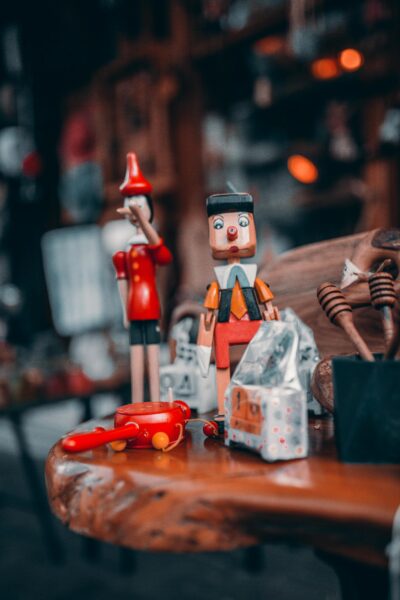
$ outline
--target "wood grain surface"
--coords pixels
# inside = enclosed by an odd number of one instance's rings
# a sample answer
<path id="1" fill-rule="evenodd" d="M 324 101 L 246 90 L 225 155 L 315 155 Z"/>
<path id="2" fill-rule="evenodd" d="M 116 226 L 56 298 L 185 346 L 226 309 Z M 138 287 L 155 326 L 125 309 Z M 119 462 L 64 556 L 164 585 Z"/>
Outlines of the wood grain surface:
<path id="1" fill-rule="evenodd" d="M 336 284 L 340 283 L 344 261 L 352 256 L 365 234 L 364 233 L 308 245 L 285 253 L 270 265 L 265 265 L 261 270 L 259 276 L 269 283 L 274 293 L 277 305 L 281 309 L 289 306 L 313 329 L 317 345 L 322 356 L 341 354 L 351 354 L 356 351 L 341 329 L 332 324 L 320 308 L 316 294 L 317 287 L 326 280 Z M 378 311 L 371 307 L 365 307 L 353 309 L 355 324 L 373 352 L 383 352 L 384 344 L 381 317 Z M 367 283 L 358 284 L 356 292 L 351 293 L 350 287 L 347 294 L 351 295 L 352 305 L 364 304 L 369 295 Z M 396 282 L 397 290 L 400 282 Z"/>
<path id="2" fill-rule="evenodd" d="M 52 510 L 68 527 L 79 533 L 119 545 L 146 550 L 188 552 L 226 550 L 261 543 L 276 537 L 307 542 L 316 547 L 377 564 L 384 564 L 384 550 L 390 539 L 393 517 L 400 500 L 400 466 L 349 465 L 338 462 L 335 453 L 331 419 L 312 421 L 309 426 L 312 453 L 308 459 L 270 464 L 263 462 L 258 455 L 243 450 L 226 448 L 222 441 L 203 437 L 201 423 L 189 423 L 186 441 L 168 454 L 150 450 L 134 450 L 116 453 L 106 447 L 74 455 L 65 453 L 58 442 L 50 452 L 46 466 L 48 494 Z M 84 430 L 99 426 L 111 427 L 111 419 L 85 423 Z"/>

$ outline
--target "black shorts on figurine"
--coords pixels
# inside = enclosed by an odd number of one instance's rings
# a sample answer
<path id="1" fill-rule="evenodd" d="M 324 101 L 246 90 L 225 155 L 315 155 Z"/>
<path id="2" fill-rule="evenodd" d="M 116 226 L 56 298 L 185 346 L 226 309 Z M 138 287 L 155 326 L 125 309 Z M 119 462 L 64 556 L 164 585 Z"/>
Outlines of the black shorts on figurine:
<path id="1" fill-rule="evenodd" d="M 143 345 L 160 344 L 160 328 L 158 320 L 135 320 L 130 322 L 130 345 Z"/>

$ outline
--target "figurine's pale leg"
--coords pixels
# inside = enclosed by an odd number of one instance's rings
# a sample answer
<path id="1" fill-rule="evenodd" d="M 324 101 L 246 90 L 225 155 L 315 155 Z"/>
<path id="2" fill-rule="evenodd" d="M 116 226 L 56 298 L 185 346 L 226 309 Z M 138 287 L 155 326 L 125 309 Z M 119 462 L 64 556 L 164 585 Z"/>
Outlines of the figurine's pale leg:
<path id="1" fill-rule="evenodd" d="M 225 391 L 228 386 L 230 382 L 230 368 L 229 367 L 225 368 L 217 368 L 216 375 L 217 389 L 218 411 L 218 415 L 224 415 L 225 411 L 224 406 L 224 401 Z"/>
<path id="2" fill-rule="evenodd" d="M 147 346 L 148 370 L 149 378 L 150 396 L 150 400 L 154 402 L 160 402 L 160 394 L 159 371 L 159 344 L 151 344 Z"/>
<path id="3" fill-rule="evenodd" d="M 143 397 L 144 393 L 143 389 L 144 375 L 144 347 L 140 345 L 133 345 L 130 350 L 131 362 L 131 386 L 132 402 L 143 402 Z"/>

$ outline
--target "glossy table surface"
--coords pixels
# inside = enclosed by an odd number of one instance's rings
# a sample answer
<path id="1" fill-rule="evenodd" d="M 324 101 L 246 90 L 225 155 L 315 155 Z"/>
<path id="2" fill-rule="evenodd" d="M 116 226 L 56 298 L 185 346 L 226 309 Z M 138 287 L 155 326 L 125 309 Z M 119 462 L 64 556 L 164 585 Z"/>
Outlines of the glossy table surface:
<path id="1" fill-rule="evenodd" d="M 226 448 L 222 441 L 203 437 L 201 422 L 188 424 L 187 439 L 169 454 L 153 450 L 133 450 L 117 453 L 105 447 L 79 454 L 66 454 L 58 442 L 51 451 L 46 464 L 48 495 L 53 512 L 73 531 L 115 544 L 138 549 L 169 551 L 202 551 L 225 550 L 261 543 L 276 538 L 301 541 L 325 550 L 375 564 L 385 564 L 385 548 L 390 540 L 393 517 L 400 502 L 400 465 L 352 465 L 340 463 L 335 456 L 332 421 L 326 418 L 311 421 L 309 427 L 311 446 L 310 458 L 300 460 L 268 464 L 257 455 L 244 450 Z M 112 426 L 111 419 L 88 422 L 78 428 L 86 430 L 98 425 Z"/>

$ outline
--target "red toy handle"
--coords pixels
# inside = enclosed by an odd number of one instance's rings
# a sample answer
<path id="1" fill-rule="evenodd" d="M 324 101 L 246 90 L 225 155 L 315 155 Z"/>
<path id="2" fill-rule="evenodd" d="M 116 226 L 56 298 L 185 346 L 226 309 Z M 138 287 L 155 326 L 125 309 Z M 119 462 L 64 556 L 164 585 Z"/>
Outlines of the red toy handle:
<path id="1" fill-rule="evenodd" d="M 113 441 L 134 439 L 138 434 L 140 429 L 138 424 L 134 422 L 131 422 L 123 426 L 114 429 L 106 430 L 100 427 L 91 432 L 78 433 L 67 437 L 62 440 L 62 449 L 68 452 L 79 452 L 92 449 Z"/>

